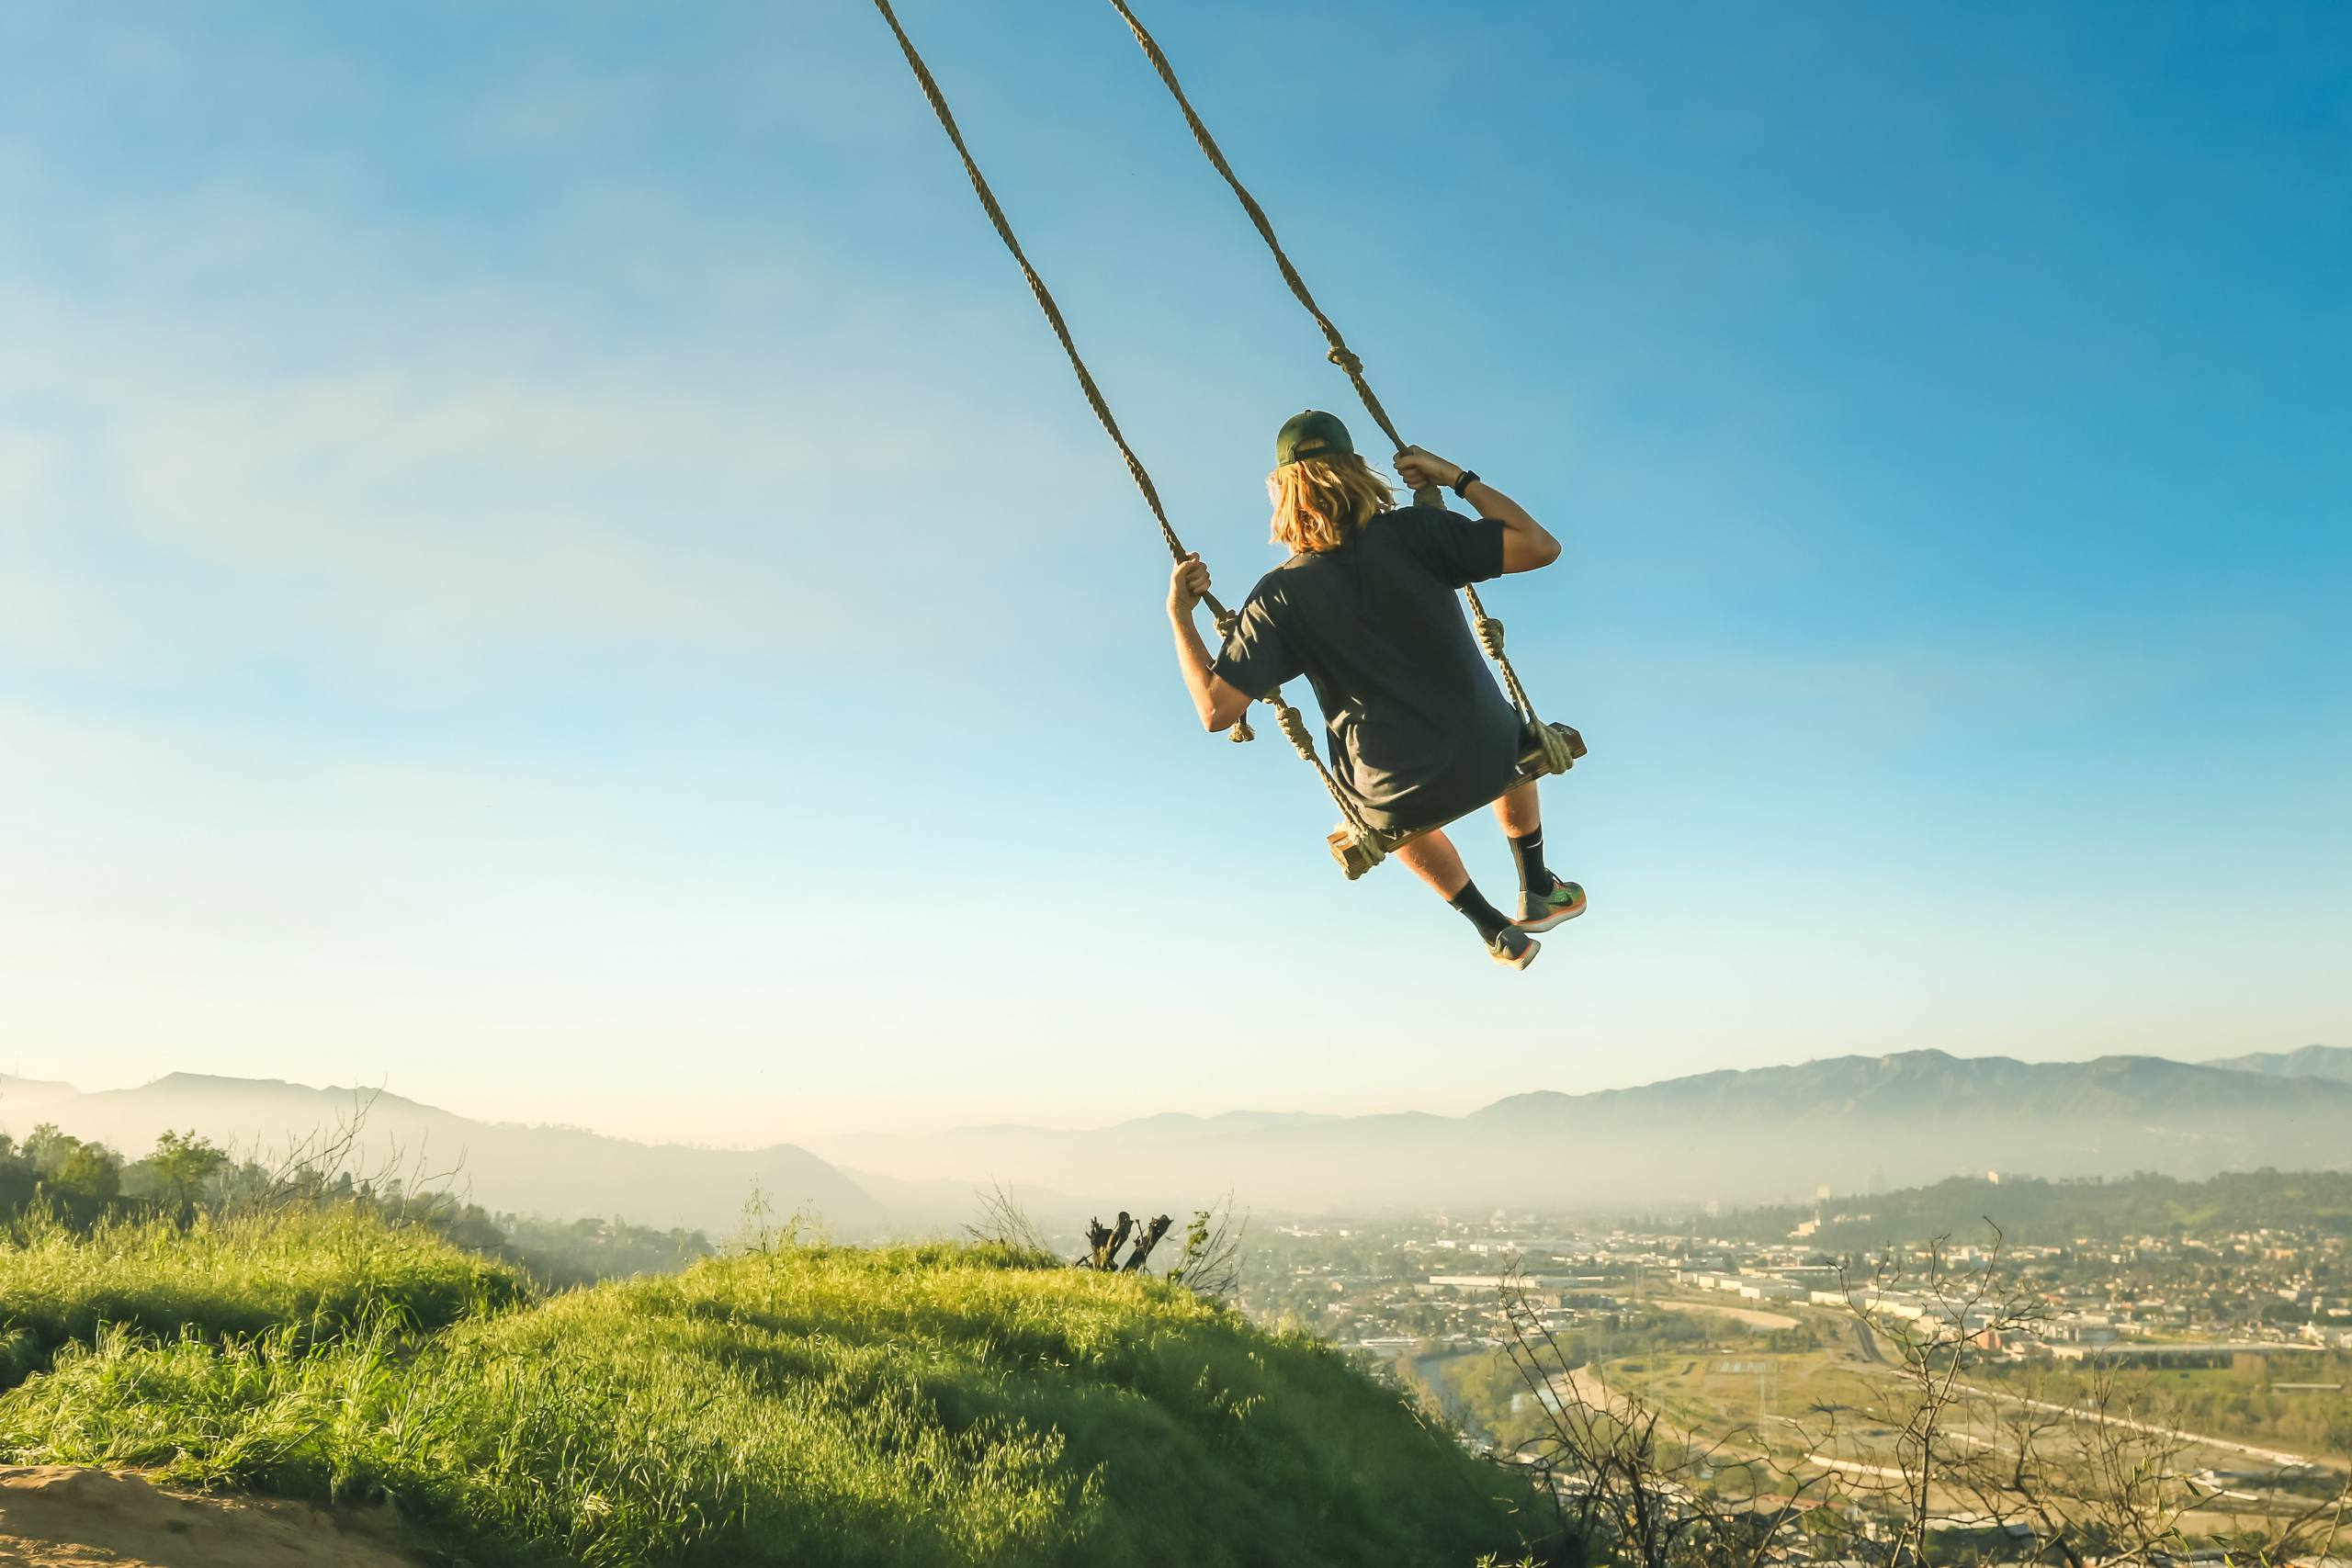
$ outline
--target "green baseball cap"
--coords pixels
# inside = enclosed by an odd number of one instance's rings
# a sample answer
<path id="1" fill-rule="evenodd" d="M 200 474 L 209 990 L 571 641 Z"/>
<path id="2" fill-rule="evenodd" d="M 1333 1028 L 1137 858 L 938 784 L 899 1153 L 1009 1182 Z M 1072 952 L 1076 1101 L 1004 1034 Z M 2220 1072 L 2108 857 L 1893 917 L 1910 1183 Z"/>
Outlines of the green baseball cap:
<path id="1" fill-rule="evenodd" d="M 1354 448 L 1346 426 L 1335 416 L 1323 411 L 1306 410 L 1292 417 L 1282 427 L 1276 439 L 1277 468 L 1308 457 L 1332 457 L 1353 454 Z"/>

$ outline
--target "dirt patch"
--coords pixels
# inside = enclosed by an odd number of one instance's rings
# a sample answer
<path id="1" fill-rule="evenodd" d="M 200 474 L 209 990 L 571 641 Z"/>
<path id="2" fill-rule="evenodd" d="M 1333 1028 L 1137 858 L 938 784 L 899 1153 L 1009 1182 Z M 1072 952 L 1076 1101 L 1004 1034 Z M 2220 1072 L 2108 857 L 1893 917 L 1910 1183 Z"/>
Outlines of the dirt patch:
<path id="1" fill-rule="evenodd" d="M 159 1490 L 136 1474 L 70 1466 L 0 1467 L 0 1568 L 415 1568 L 414 1561 L 397 1551 L 389 1521 L 376 1517 L 333 1513 L 299 1503 L 230 1495 L 190 1495 Z"/>

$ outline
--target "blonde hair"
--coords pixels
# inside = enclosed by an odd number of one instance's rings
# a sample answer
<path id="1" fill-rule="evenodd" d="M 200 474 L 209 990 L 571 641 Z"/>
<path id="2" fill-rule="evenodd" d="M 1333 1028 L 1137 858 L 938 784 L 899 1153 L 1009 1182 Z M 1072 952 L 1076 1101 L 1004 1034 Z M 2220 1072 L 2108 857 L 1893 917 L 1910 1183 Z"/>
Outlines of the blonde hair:
<path id="1" fill-rule="evenodd" d="M 1268 478 L 1268 491 L 1273 504 L 1272 540 L 1298 553 L 1319 553 L 1338 548 L 1354 531 L 1394 505 L 1394 490 L 1386 479 L 1359 454 L 1349 453 L 1332 458 L 1306 457 L 1276 468 Z"/>

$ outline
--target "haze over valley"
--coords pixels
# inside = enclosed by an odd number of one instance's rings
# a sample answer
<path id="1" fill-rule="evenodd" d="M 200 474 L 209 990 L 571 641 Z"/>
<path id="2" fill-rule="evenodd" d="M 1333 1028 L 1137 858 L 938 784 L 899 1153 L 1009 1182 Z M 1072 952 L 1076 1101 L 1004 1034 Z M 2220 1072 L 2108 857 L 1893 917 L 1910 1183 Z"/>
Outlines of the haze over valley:
<path id="1" fill-rule="evenodd" d="M 2196 1065 L 2139 1055 L 2052 1064 L 1919 1052 L 1705 1074 L 1618 1091 L 1518 1094 L 1461 1117 L 1238 1111 L 1211 1118 L 1169 1112 L 1091 1130 L 980 1125 L 934 1134 L 821 1137 L 747 1150 L 639 1143 L 578 1129 L 473 1120 L 388 1093 L 176 1073 L 139 1088 L 84 1094 L 66 1084 L 0 1077 L 0 1129 L 21 1136 L 40 1122 L 136 1153 L 170 1129 L 266 1156 L 359 1122 L 351 1166 L 443 1181 L 490 1208 L 554 1218 L 606 1217 L 730 1235 L 755 1191 L 775 1213 L 803 1213 L 842 1236 L 954 1231 L 975 1213 L 978 1191 L 1003 1187 L 1058 1222 L 1127 1206 L 1186 1211 L 1230 1192 L 1237 1208 L 1273 1213 L 1393 1213 L 1506 1206 L 1596 1213 L 1657 1205 L 1747 1205 L 1997 1172 L 2064 1179 L 2152 1172 L 2192 1179 L 2257 1168 L 2336 1169 L 2352 1164 L 2352 1050 L 2315 1045 Z"/>

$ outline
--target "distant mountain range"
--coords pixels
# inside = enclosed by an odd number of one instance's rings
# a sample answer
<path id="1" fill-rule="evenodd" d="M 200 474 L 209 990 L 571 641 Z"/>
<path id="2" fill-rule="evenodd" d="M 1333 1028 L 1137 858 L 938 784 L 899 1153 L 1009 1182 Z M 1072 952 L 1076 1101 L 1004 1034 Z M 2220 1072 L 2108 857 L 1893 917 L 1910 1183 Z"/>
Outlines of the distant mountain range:
<path id="1" fill-rule="evenodd" d="M 1656 1203 L 1745 1203 L 1931 1181 L 2004 1169 L 2052 1177 L 2156 1172 L 2192 1178 L 2252 1168 L 2337 1168 L 2352 1166 L 2352 1052 L 2314 1046 L 2256 1068 L 2117 1055 L 2085 1063 L 2033 1063 L 1924 1051 L 1699 1075 L 1628 1089 L 1514 1095 L 1461 1118 L 1416 1113 L 1352 1117 L 1243 1113 L 1204 1119 L 1166 1114 L 1083 1133 L 998 1125 L 933 1134 L 813 1138 L 810 1146 L 842 1166 L 930 1180 L 1012 1176 L 1109 1204 L 1193 1206 L 1231 1190 L 1242 1204 L 1276 1209 L 1352 1211 L 1533 1205 L 1605 1210 Z"/>
<path id="2" fill-rule="evenodd" d="M 2207 1061 L 2207 1066 L 2275 1077 L 2324 1078 L 2342 1082 L 2352 1082 L 2352 1049 L 2312 1044 L 2287 1053 L 2257 1053 Z"/>
<path id="3" fill-rule="evenodd" d="M 1237 1111 L 1206 1118 L 1171 1112 L 1080 1132 L 1001 1124 L 922 1134 L 834 1136 L 748 1151 L 640 1144 L 576 1129 L 479 1122 L 389 1094 L 374 1097 L 366 1123 L 371 1149 L 435 1168 L 462 1162 L 460 1179 L 485 1206 L 559 1217 L 613 1215 L 731 1234 L 755 1181 L 778 1213 L 808 1210 L 841 1236 L 951 1229 L 977 1213 L 976 1191 L 1002 1184 L 1053 1232 L 1122 1207 L 1182 1213 L 1231 1192 L 1238 1205 L 1262 1211 L 1365 1211 L 1510 1206 L 1611 1212 L 1657 1205 L 1768 1202 L 1999 1171 L 2052 1178 L 2154 1172 L 2191 1179 L 2256 1168 L 2352 1169 L 2352 1050 L 2314 1045 L 2195 1065 L 2142 1055 L 2050 1064 L 1923 1051 L 1687 1077 L 1627 1089 L 1516 1094 L 1464 1116 Z M 353 1113 L 353 1091 L 175 1074 L 136 1089 L 84 1094 L 66 1085 L 0 1077 L 0 1129 L 20 1134 L 43 1120 L 137 1154 L 165 1128 L 193 1129 L 222 1142 L 279 1145 Z"/>
<path id="4" fill-rule="evenodd" d="M 797 1209 L 845 1238 L 873 1234 L 889 1222 L 880 1203 L 828 1162 L 789 1143 L 750 1151 L 645 1144 L 571 1128 L 494 1123 L 472 1120 L 389 1093 L 312 1088 L 278 1081 L 175 1073 L 136 1089 L 84 1094 L 65 1084 L 0 1077 L 0 1128 L 20 1136 L 41 1121 L 137 1156 L 164 1130 L 196 1131 L 240 1153 L 257 1152 L 268 1162 L 301 1142 L 350 1122 L 364 1109 L 363 1134 L 352 1163 L 366 1171 L 391 1163 L 431 1178 L 447 1174 L 450 1187 L 489 1208 L 562 1219 L 616 1216 L 646 1225 L 696 1228 L 723 1238 L 742 1229 L 746 1203 L 756 1187 L 780 1221 Z"/>

